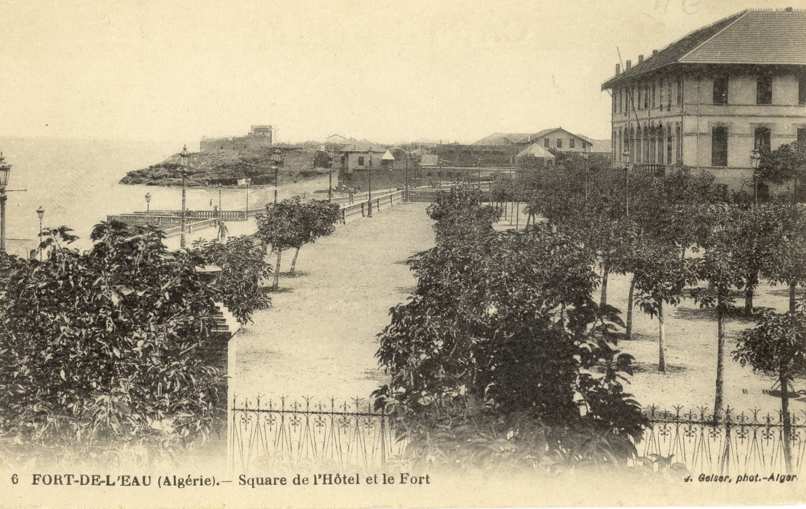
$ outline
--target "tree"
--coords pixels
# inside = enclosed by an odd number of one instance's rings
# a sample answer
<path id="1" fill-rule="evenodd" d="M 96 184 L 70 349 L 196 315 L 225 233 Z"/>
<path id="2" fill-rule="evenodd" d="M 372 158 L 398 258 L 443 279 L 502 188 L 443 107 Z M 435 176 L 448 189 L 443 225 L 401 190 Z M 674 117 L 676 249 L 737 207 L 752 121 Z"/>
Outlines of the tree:
<path id="1" fill-rule="evenodd" d="M 658 321 L 658 369 L 661 373 L 666 371 L 665 352 L 665 337 L 664 304 L 677 305 L 681 300 L 686 283 L 691 279 L 686 266 L 681 266 L 674 250 L 664 245 L 647 242 L 637 248 L 636 258 L 640 259 L 634 266 L 634 280 L 637 293 L 637 301 L 642 310 L 651 316 L 656 317 Z"/>
<path id="2" fill-rule="evenodd" d="M 413 257 L 409 263 L 417 276 L 417 286 L 409 302 L 391 309 L 391 322 L 380 335 L 379 361 L 390 375 L 390 382 L 375 393 L 390 408 L 416 447 L 436 446 L 452 450 L 458 441 L 486 442 L 476 426 L 489 426 L 493 433 L 512 433 L 533 463 L 550 454 L 564 455 L 571 461 L 615 462 L 634 454 L 628 437 L 637 437 L 644 422 L 638 405 L 623 390 L 620 380 L 631 371 L 631 357 L 612 348 L 613 330 L 622 324 L 615 309 L 598 306 L 591 296 L 599 280 L 592 268 L 593 252 L 573 236 L 540 223 L 525 232 L 496 233 L 471 192 L 462 190 L 443 195 L 428 211 L 437 221 L 437 246 Z M 447 434 L 449 444 L 440 439 Z"/>
<path id="3" fill-rule="evenodd" d="M 762 151 L 759 165 L 758 174 L 760 179 L 776 183 L 780 183 L 791 180 L 792 184 L 791 201 L 794 204 L 798 202 L 799 184 L 806 175 L 806 145 L 795 143 L 782 145 L 773 151 Z"/>
<path id="4" fill-rule="evenodd" d="M 93 455 L 99 446 L 105 451 L 137 445 L 159 445 L 159 451 L 189 444 L 213 431 L 224 407 L 223 376 L 199 352 L 211 348 L 215 339 L 211 334 L 217 294 L 195 270 L 205 262 L 188 251 L 169 252 L 162 241 L 164 235 L 154 228 L 134 227 L 114 222 L 98 224 L 92 232 L 93 247 L 85 254 L 69 247 L 70 235 L 62 235 L 65 229 L 46 230 L 45 238 L 50 239 L 49 255 L 42 261 L 3 256 L 1 266 L 4 291 L 0 292 L 0 355 L 5 360 L 0 368 L 1 434 L 25 444 L 71 448 L 81 455 Z"/>
<path id="5" fill-rule="evenodd" d="M 242 236 L 228 239 L 225 243 L 216 241 L 208 242 L 202 241 L 194 243 L 193 250 L 204 262 L 220 267 L 221 271 L 215 286 L 224 304 L 242 324 L 249 322 L 253 313 L 258 310 L 270 308 L 271 300 L 262 290 L 260 282 L 271 276 L 271 267 L 265 262 L 263 250 L 252 237 Z"/>
<path id="6" fill-rule="evenodd" d="M 746 316 L 751 316 L 754 311 L 753 298 L 762 272 L 767 266 L 772 271 L 780 271 L 779 260 L 775 256 L 776 252 L 783 254 L 778 243 L 783 241 L 784 237 L 782 229 L 787 225 L 786 212 L 779 203 L 766 203 L 755 207 L 731 207 L 731 220 L 725 223 L 726 230 L 724 237 L 734 241 L 732 249 L 733 255 L 743 279 L 745 298 L 744 312 Z"/>
<path id="7" fill-rule="evenodd" d="M 789 289 L 789 312 L 794 314 L 796 306 L 796 292 L 797 286 L 806 283 L 806 231 L 806 220 L 798 206 L 790 206 L 771 207 L 770 211 L 778 225 L 774 232 L 778 236 L 770 241 L 766 256 L 762 260 L 762 274 L 767 276 L 773 283 L 782 283 L 787 285 Z"/>
<path id="8" fill-rule="evenodd" d="M 698 279 L 706 282 L 707 286 L 694 289 L 691 296 L 702 306 L 715 309 L 717 317 L 717 359 L 715 389 L 714 414 L 715 419 L 721 415 L 723 404 L 725 330 L 725 317 L 733 301 L 731 290 L 736 287 L 741 287 L 743 280 L 741 269 L 734 256 L 735 241 L 724 224 L 731 219 L 730 210 L 724 207 L 711 207 L 711 214 L 716 218 L 712 221 L 718 225 L 701 259 L 691 260 L 692 274 Z"/>
<path id="9" fill-rule="evenodd" d="M 781 391 L 781 411 L 783 426 L 784 455 L 787 472 L 792 472 L 791 425 L 789 406 L 790 386 L 794 376 L 806 369 L 806 317 L 802 309 L 794 313 L 781 314 L 772 312 L 766 312 L 758 318 L 754 328 L 743 331 L 739 336 L 733 356 L 743 366 L 748 364 L 755 370 L 776 377 Z"/>
<path id="10" fill-rule="evenodd" d="M 306 234 L 303 225 L 301 209 L 302 205 L 299 196 L 289 199 L 285 199 L 276 204 L 268 204 L 266 213 L 257 215 L 256 219 L 258 228 L 257 235 L 265 245 L 271 245 L 272 252 L 276 253 L 276 263 L 272 288 L 277 291 L 279 284 L 279 277 L 282 251 L 299 246 L 305 242 Z"/>
<path id="11" fill-rule="evenodd" d="M 315 200 L 313 201 L 299 204 L 300 226 L 302 233 L 298 239 L 301 243 L 295 246 L 296 250 L 288 273 L 294 274 L 299 252 L 302 246 L 307 243 L 314 243 L 318 238 L 330 235 L 335 231 L 336 224 L 340 219 L 340 205 L 323 201 Z"/>

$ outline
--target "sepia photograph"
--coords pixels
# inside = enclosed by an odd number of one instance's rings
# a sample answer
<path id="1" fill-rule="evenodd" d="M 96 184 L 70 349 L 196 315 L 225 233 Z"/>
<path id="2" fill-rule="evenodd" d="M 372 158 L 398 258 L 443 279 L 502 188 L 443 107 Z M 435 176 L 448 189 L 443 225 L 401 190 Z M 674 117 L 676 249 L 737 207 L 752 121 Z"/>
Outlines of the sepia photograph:
<path id="1" fill-rule="evenodd" d="M 344 507 L 557 507 L 799 505 L 806 501 L 806 231 L 806 5 L 801 0 L 427 1 L 0 0 L 0 507 Z"/>

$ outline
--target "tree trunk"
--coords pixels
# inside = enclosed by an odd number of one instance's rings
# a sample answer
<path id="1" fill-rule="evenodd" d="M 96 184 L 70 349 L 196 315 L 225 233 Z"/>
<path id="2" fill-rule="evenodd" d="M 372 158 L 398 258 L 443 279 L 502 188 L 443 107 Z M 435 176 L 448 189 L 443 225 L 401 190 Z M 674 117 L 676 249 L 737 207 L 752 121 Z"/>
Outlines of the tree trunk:
<path id="1" fill-rule="evenodd" d="M 717 361 L 715 390 L 715 398 L 713 414 L 715 419 L 720 418 L 723 404 L 724 350 L 725 345 L 724 328 L 724 315 L 722 299 L 720 298 L 717 303 Z"/>
<path id="2" fill-rule="evenodd" d="M 789 404 L 788 381 L 782 372 L 779 380 L 781 387 L 781 405 L 783 429 L 783 452 L 785 463 L 787 473 L 792 473 L 791 448 L 791 426 L 789 410 Z"/>
<path id="3" fill-rule="evenodd" d="M 295 273 L 295 268 L 297 260 L 301 247 L 297 247 L 293 258 L 292 261 L 289 271 L 290 275 Z"/>
<path id="4" fill-rule="evenodd" d="M 794 315 L 796 308 L 796 286 L 798 285 L 793 281 L 789 283 L 789 314 Z"/>
<path id="5" fill-rule="evenodd" d="M 277 258 L 275 270 L 274 275 L 273 289 L 276 290 L 279 288 L 279 276 L 281 263 L 281 259 L 282 251 L 277 249 Z"/>
<path id="6" fill-rule="evenodd" d="M 634 302 L 635 277 L 634 273 L 631 278 L 628 295 L 626 320 L 625 335 L 626 339 L 632 339 L 633 312 Z"/>
<path id="7" fill-rule="evenodd" d="M 744 314 L 749 317 L 753 315 L 754 309 L 754 301 L 753 303 L 755 289 L 758 284 L 759 280 L 759 275 L 757 270 L 756 272 L 749 274 L 747 278 L 745 290 L 745 297 Z"/>
<path id="8" fill-rule="evenodd" d="M 664 327 L 663 304 L 664 303 L 660 302 L 658 308 L 658 337 L 659 357 L 658 366 L 659 372 L 666 372 L 665 353 L 665 331 Z"/>
<path id="9" fill-rule="evenodd" d="M 753 287 L 748 285 L 745 289 L 745 297 L 744 312 L 745 316 L 752 316 L 754 309 L 753 296 L 754 298 L 754 291 Z"/>
<path id="10" fill-rule="evenodd" d="M 602 263 L 602 281 L 600 301 L 600 308 L 601 308 L 607 305 L 607 289 L 609 270 L 607 263 Z"/>

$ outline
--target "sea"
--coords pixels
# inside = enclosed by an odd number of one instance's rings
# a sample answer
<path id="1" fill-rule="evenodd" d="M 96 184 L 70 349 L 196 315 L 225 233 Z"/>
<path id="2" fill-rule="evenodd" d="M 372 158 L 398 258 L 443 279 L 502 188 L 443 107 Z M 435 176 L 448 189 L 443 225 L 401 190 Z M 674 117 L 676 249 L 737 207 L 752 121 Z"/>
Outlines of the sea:
<path id="1" fill-rule="evenodd" d="M 39 225 L 36 209 L 41 206 L 44 210 L 43 225 L 49 227 L 68 225 L 80 239 L 75 245 L 81 249 L 90 247 L 89 235 L 93 226 L 108 215 L 146 210 L 145 193 L 151 194 L 150 210 L 181 209 L 181 187 L 175 186 L 122 185 L 117 182 L 129 171 L 160 162 L 179 151 L 175 143 L 147 141 L 128 141 L 81 139 L 29 138 L 0 138 L 0 151 L 12 168 L 8 185 L 6 217 L 7 225 L 7 251 L 23 257 L 35 246 Z M 219 204 L 219 190 L 215 188 L 187 188 L 187 208 L 192 209 L 211 209 Z M 226 210 L 244 210 L 247 202 L 246 188 L 224 188 L 221 192 L 221 209 Z M 249 209 L 262 206 L 273 198 L 274 187 L 270 186 L 248 188 Z M 290 183 L 291 188 L 299 187 Z"/>

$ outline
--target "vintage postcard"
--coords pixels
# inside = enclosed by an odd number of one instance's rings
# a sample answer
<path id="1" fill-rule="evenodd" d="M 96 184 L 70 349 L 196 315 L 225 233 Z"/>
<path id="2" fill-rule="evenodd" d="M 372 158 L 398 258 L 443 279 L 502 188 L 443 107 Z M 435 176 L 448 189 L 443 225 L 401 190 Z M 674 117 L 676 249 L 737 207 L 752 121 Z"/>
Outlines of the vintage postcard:
<path id="1" fill-rule="evenodd" d="M 0 507 L 469 507 L 777 505 L 806 503 L 806 38 L 806 5 L 794 0 L 440 1 L 174 1 L 0 0 Z"/>

